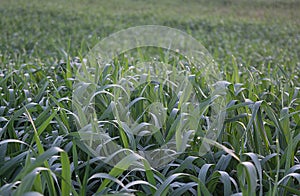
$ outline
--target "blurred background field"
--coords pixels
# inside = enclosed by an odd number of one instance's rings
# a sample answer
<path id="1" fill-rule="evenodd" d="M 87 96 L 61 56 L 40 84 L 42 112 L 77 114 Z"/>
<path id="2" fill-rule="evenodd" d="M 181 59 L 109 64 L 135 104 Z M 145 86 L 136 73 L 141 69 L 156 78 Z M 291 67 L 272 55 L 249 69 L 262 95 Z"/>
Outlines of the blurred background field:
<path id="1" fill-rule="evenodd" d="M 197 0 L 168 0 L 160 1 L 128 0 L 122 1 L 118 0 L 102 1 L 91 0 L 87 1 L 26 1 L 13 1 L 1 0 L 0 5 L 1 13 L 1 54 L 10 56 L 15 59 L 16 54 L 23 61 L 29 57 L 51 59 L 49 63 L 62 56 L 61 49 L 73 56 L 83 55 L 98 42 L 103 38 L 114 32 L 129 27 L 148 24 L 165 25 L 186 31 L 196 38 L 217 58 L 223 60 L 233 55 L 243 63 L 257 64 L 263 62 L 267 59 L 274 59 L 279 63 L 288 63 L 299 58 L 299 43 L 300 15 L 299 10 L 300 2 L 296 0 L 255 0 L 251 1 L 241 0 L 219 0 L 215 1 Z"/>

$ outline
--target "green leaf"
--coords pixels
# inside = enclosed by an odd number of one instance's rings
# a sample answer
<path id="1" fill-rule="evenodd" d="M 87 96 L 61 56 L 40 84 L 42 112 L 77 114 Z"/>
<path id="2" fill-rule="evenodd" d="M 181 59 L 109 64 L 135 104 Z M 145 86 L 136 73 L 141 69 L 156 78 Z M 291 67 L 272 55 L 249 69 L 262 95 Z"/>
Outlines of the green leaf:
<path id="1" fill-rule="evenodd" d="M 243 195 L 252 196 L 252 195 L 256 195 L 257 179 L 257 173 L 254 165 L 250 162 L 241 162 L 237 167 L 237 171 L 238 177 Z"/>

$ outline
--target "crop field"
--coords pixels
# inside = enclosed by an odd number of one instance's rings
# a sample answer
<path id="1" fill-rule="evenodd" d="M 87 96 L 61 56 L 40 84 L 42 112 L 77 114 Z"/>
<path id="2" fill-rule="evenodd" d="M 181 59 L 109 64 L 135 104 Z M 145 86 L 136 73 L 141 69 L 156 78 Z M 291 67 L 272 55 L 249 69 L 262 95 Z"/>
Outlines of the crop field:
<path id="1" fill-rule="evenodd" d="M 123 195 L 250 195 L 300 195 L 300 0 L 92 0 L 51 0 L 0 0 L 0 195 Z M 148 48 L 137 47 L 114 56 L 108 64 L 99 65 L 89 62 L 93 69 L 85 64 L 91 52 L 98 52 L 94 47 L 103 40 L 114 40 L 112 36 L 128 32 L 129 37 L 140 36 L 150 42 L 160 40 L 154 32 L 153 37 L 144 30 L 151 28 L 163 29 L 163 25 L 173 32 L 183 32 L 186 37 L 202 44 L 202 51 L 210 57 L 215 67 L 205 69 L 220 75 L 214 78 L 202 69 L 200 65 L 178 52 L 171 53 L 165 48 L 157 48 L 151 44 Z M 175 78 L 184 75 L 179 83 L 161 83 L 147 79 L 132 90 L 130 86 L 143 76 L 125 75 L 143 71 L 144 62 L 151 62 L 154 66 L 167 65 L 178 72 Z M 121 47 L 123 39 L 119 37 L 109 49 Z M 147 25 L 134 32 L 133 27 Z M 222 84 L 222 94 L 216 88 Z M 82 79 L 83 71 L 88 79 Z M 157 75 L 165 73 L 157 70 Z"/>

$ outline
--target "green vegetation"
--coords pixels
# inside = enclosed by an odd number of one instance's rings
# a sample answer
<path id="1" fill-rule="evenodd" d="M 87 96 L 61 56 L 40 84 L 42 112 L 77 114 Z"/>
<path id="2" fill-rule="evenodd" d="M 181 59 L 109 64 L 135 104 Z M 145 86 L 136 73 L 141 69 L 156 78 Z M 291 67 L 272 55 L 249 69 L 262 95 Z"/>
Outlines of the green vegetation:
<path id="1" fill-rule="evenodd" d="M 22 195 L 31 193 L 49 195 L 90 195 L 94 194 L 145 195 L 242 195 L 300 195 L 300 64 L 300 0 L 252 0 L 219 0 L 215 1 L 201 0 L 157 0 L 149 1 L 141 0 L 79 1 L 56 0 L 50 1 L 27 0 L 19 1 L 1 0 L 0 7 L 0 195 Z M 198 150 L 202 141 L 197 137 L 205 134 L 205 130 L 200 126 L 194 141 L 186 152 L 163 168 L 150 168 L 144 160 L 144 168 L 127 170 L 131 166 L 124 164 L 122 168 L 107 165 L 99 158 L 92 155 L 78 135 L 76 124 L 77 115 L 72 112 L 72 84 L 76 70 L 75 61 L 82 60 L 89 50 L 103 38 L 121 29 L 144 24 L 155 24 L 168 26 L 180 29 L 190 34 L 202 43 L 212 55 L 222 71 L 227 82 L 227 95 L 226 119 L 217 142 L 205 156 L 198 156 Z M 118 130 L 105 106 L 109 104 L 109 100 L 102 98 L 99 113 L 107 112 L 104 121 L 110 123 L 112 134 L 119 137 L 119 143 L 125 145 L 131 138 L 125 134 L 119 135 Z M 194 88 L 204 88 L 206 82 L 200 80 L 196 82 Z M 128 59 L 121 57 L 116 60 L 116 64 L 125 65 Z M 132 155 L 129 163 L 141 158 Z M 209 116 L 209 109 L 203 114 Z M 145 140 L 143 146 L 149 145 Z"/>

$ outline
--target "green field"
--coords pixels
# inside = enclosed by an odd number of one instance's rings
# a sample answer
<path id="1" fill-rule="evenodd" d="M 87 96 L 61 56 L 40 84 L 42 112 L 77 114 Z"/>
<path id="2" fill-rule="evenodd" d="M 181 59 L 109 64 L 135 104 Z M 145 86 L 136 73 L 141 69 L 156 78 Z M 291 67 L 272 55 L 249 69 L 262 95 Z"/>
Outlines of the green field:
<path id="1" fill-rule="evenodd" d="M 0 195 L 111 195 L 275 195 L 300 195 L 300 17 L 300 0 L 295 0 L 161 0 L 95 0 L 79 1 L 56 0 L 50 1 L 28 0 L 0 0 Z M 77 68 L 74 61 L 82 61 L 91 49 L 104 38 L 121 30 L 140 25 L 162 25 L 178 29 L 188 33 L 200 42 L 209 52 L 216 61 L 226 83 L 226 114 L 224 122 L 219 130 L 220 134 L 209 152 L 200 156 L 198 152 L 209 126 L 205 120 L 211 115 L 212 103 L 207 102 L 206 96 L 210 96 L 207 84 L 193 68 L 191 73 L 195 78 L 193 85 L 195 91 L 204 93 L 196 97 L 203 106 L 203 115 L 194 117 L 201 119 L 188 149 L 174 160 L 159 168 L 150 167 L 148 162 L 134 153 L 130 154 L 117 166 L 107 164 L 102 157 L 95 156 L 80 136 L 76 124 L 85 117 L 73 111 L 73 85 L 76 81 Z M 119 145 L 134 151 L 140 148 L 150 148 L 168 140 L 155 135 L 140 139 L 127 132 L 114 117 L 111 107 L 112 97 L 97 96 L 97 115 L 99 122 L 98 126 L 104 127 Z M 109 69 L 113 74 L 102 75 L 104 81 L 100 84 L 100 89 L 113 94 L 114 88 L 105 88 L 117 80 L 120 67 L 127 72 L 131 54 L 136 58 L 151 58 L 152 51 L 145 50 L 141 56 L 138 51 L 113 58 L 114 67 Z M 168 111 L 163 131 L 176 130 L 176 115 Z M 130 112 L 138 119 L 146 103 L 134 100 Z M 169 57 L 161 50 L 158 57 L 170 64 L 177 64 L 178 59 Z M 134 93 L 140 93 L 141 98 L 150 100 L 155 96 L 151 90 L 147 93 L 139 89 Z M 133 66 L 138 65 L 138 61 L 132 61 Z M 177 139 L 177 144 L 186 138 Z M 134 168 L 136 164 L 141 164 L 140 168 Z"/>

